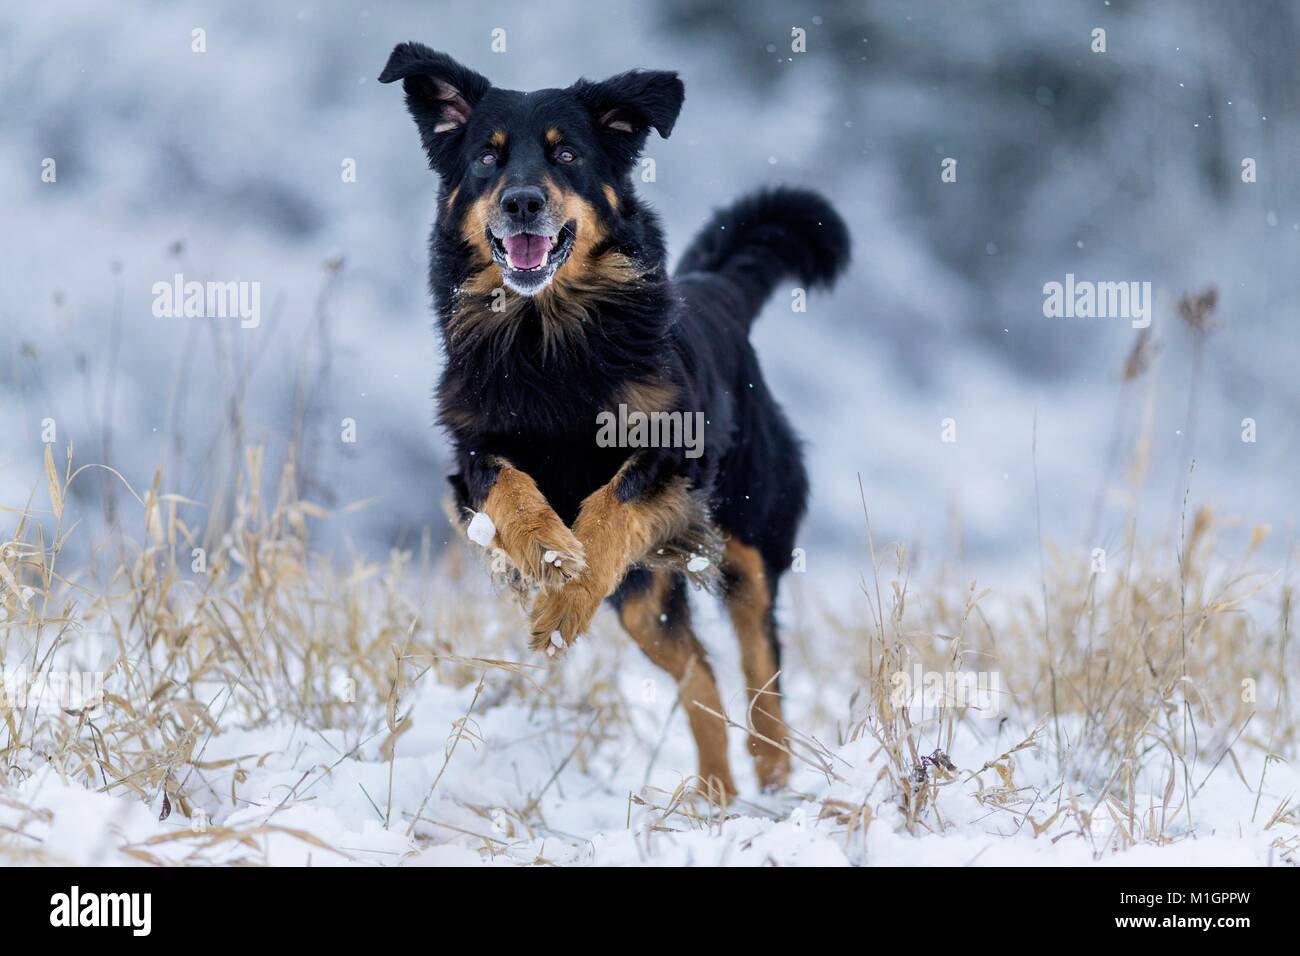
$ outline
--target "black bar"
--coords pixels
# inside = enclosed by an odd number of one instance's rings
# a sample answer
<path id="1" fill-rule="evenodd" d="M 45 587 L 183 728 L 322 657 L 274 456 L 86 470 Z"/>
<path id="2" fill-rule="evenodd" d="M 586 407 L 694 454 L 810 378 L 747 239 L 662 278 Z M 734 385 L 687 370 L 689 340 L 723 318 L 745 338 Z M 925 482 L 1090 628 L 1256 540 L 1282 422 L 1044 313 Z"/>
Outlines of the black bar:
<path id="1" fill-rule="evenodd" d="M 394 932 L 428 933 L 430 942 L 480 926 L 486 943 L 498 929 L 522 933 L 558 930 L 573 918 L 588 932 L 612 917 L 616 934 L 640 926 L 671 930 L 674 920 L 700 940 L 699 913 L 723 942 L 780 931 L 801 932 L 838 925 L 864 944 L 886 927 L 928 939 L 1041 930 L 1070 939 L 1201 936 L 1225 940 L 1245 930 L 1285 931 L 1294 925 L 1296 874 L 1291 866 L 1271 869 L 1058 869 L 936 868 L 819 870 L 735 869 L 724 873 L 693 870 L 633 869 L 595 873 L 590 870 L 512 867 L 450 870 L 387 867 L 325 869 L 0 869 L 0 895 L 6 944 L 37 936 L 52 940 L 76 932 L 85 941 L 96 935 L 131 945 L 146 941 L 292 943 L 365 941 Z M 149 894 L 149 936 L 136 936 L 132 927 L 51 926 L 57 893 L 70 897 L 74 885 L 83 904 L 91 894 Z M 1119 920 L 1153 921 L 1120 925 Z"/>

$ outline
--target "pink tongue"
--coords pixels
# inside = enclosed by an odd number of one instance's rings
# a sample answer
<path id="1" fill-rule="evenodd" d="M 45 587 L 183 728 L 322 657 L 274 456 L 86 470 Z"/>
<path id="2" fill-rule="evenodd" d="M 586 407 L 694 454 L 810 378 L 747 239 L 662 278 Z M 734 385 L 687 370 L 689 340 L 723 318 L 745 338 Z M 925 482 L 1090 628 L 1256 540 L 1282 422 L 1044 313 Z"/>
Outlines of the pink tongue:
<path id="1" fill-rule="evenodd" d="M 514 268 L 519 269 L 530 269 L 535 268 L 541 264 L 543 257 L 550 245 L 549 237 L 530 234 L 518 234 L 504 239 L 504 245 Z"/>

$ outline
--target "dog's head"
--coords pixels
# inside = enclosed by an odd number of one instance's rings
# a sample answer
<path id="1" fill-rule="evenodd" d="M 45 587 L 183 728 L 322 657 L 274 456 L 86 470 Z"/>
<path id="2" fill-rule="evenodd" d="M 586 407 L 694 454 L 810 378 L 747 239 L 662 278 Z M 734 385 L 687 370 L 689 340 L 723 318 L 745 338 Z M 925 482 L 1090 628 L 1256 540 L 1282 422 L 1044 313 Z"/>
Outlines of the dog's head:
<path id="1" fill-rule="evenodd" d="M 578 273 L 608 249 L 608 239 L 633 202 L 629 175 L 652 127 L 664 138 L 670 134 L 684 99 L 683 85 L 674 72 L 632 71 L 598 83 L 581 80 L 567 88 L 523 92 L 494 88 L 485 77 L 416 42 L 397 45 L 378 80 L 385 83 L 401 80 L 432 169 L 442 178 L 443 194 L 439 223 L 452 228 L 476 254 L 482 272 L 496 268 L 504 285 L 524 296 L 535 296 L 568 271 Z"/>

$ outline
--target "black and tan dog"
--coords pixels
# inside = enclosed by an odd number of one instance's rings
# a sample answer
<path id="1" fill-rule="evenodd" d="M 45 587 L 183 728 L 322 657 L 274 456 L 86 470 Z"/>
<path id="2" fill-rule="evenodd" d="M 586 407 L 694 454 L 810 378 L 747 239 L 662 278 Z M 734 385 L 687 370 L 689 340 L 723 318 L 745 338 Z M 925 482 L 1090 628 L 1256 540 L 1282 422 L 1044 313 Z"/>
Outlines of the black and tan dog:
<path id="1" fill-rule="evenodd" d="M 484 512 L 495 526 L 492 545 L 507 556 L 515 576 L 538 589 L 531 613 L 531 647 L 568 644 L 587 629 L 602 600 L 611 599 L 626 630 L 648 656 L 674 677 L 698 747 L 700 778 L 715 789 L 733 795 L 724 724 L 715 676 L 689 624 L 687 574 L 706 580 L 715 571 L 739 639 L 746 682 L 751 751 L 764 787 L 784 785 L 790 768 L 777 679 L 779 649 L 774 614 L 779 577 L 789 568 L 808 489 L 798 441 L 764 381 L 747 333 L 766 298 L 787 277 L 805 286 L 831 283 L 848 261 L 849 237 L 841 218 L 815 193 L 784 189 L 752 195 L 716 215 L 687 250 L 670 279 L 660 223 L 633 193 L 632 172 L 650 129 L 669 136 L 685 97 L 675 72 L 632 71 L 606 80 L 532 92 L 498 89 L 482 76 L 422 44 L 397 45 L 379 81 L 401 80 L 431 166 L 441 179 L 432 237 L 430 283 L 446 348 L 446 366 L 437 390 L 440 421 L 450 433 L 460 469 L 450 478 L 460 516 Z M 597 417 L 620 409 L 666 420 L 702 413 L 704 441 L 695 453 L 681 446 L 619 447 L 598 440 Z"/>

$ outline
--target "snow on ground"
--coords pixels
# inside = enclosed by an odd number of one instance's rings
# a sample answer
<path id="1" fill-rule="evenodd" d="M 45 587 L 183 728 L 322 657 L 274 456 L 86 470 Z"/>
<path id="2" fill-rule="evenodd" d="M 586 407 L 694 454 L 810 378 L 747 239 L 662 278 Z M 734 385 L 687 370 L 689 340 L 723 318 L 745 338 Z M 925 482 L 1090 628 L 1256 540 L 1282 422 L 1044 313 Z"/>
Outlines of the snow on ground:
<path id="1" fill-rule="evenodd" d="M 791 726 L 827 745 L 835 780 L 810 765 L 797 768 L 788 793 L 758 793 L 741 732 L 731 731 L 731 757 L 742 794 L 723 819 L 683 807 L 667 813 L 674 792 L 695 767 L 693 745 L 670 684 L 622 635 L 606 610 L 589 638 L 561 659 L 530 673 L 538 686 L 507 688 L 509 673 L 487 666 L 482 689 L 473 681 L 458 687 L 435 681 L 431 670 L 401 694 L 397 709 L 409 722 L 390 762 L 382 750 L 387 735 L 382 700 L 361 701 L 355 728 L 347 731 L 283 722 L 246 729 L 219 719 L 220 729 L 195 751 L 194 767 L 177 771 L 194 803 L 189 820 L 177 809 L 160 822 L 162 803 L 93 791 L 63 779 L 48 765 L 0 795 L 0 828 L 26 834 L 19 843 L 54 860 L 93 865 L 157 861 L 289 865 L 748 865 L 1274 865 L 1298 859 L 1295 824 L 1266 826 L 1276 805 L 1300 788 L 1300 773 L 1284 763 L 1271 763 L 1258 809 L 1252 792 L 1262 769 L 1255 751 L 1242 752 L 1241 775 L 1226 761 L 1211 772 L 1208 762 L 1194 771 L 1207 779 L 1193 800 L 1194 827 L 1176 819 L 1160 826 L 1172 842 L 1113 850 L 1102 810 L 1086 833 L 1075 815 L 1062 813 L 1036 833 L 1069 796 L 1057 786 L 1060 774 L 1048 731 L 1039 733 L 1039 745 L 1013 753 L 1015 800 L 999 805 L 997 771 L 974 772 L 1014 748 L 1033 731 L 1013 719 L 972 719 L 962 724 L 949 755 L 958 768 L 923 825 L 913 834 L 883 775 L 885 757 L 869 734 L 847 742 L 853 677 L 804 656 L 836 652 L 833 642 L 791 641 L 786 687 Z M 696 601 L 702 638 L 711 651 L 729 715 L 743 713 L 737 654 L 724 620 L 706 601 Z M 471 655 L 481 638 L 464 634 L 452 647 Z M 865 831 L 847 822 L 865 804 L 869 821 Z M 1092 809 L 1086 785 L 1076 785 L 1080 808 Z M 1139 809 L 1162 802 L 1155 793 L 1134 798 Z M 514 657 L 525 660 L 522 625 Z M 934 742 L 923 732 L 917 748 L 925 752 Z M 591 695 L 591 687 L 605 680 L 611 686 Z"/>

